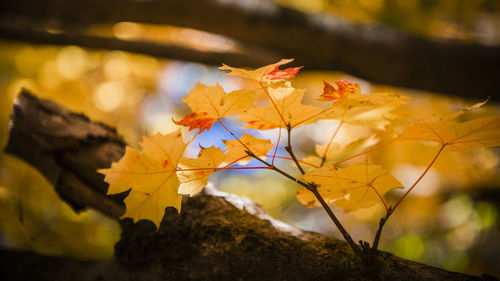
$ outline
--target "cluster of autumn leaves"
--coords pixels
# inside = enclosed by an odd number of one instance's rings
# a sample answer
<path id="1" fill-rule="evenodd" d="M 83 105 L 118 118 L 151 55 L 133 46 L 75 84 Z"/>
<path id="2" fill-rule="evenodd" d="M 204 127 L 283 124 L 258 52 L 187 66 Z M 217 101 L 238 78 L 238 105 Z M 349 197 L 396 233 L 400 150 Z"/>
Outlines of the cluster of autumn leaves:
<path id="1" fill-rule="evenodd" d="M 220 85 L 209 86 L 198 83 L 183 100 L 193 112 L 175 123 L 193 130 L 198 129 L 198 134 L 211 128 L 215 122 L 219 122 L 233 139 L 224 141 L 225 150 L 215 147 L 202 148 L 197 158 L 193 159 L 182 156 L 190 141 L 185 141 L 180 129 L 170 134 L 145 137 L 140 144 L 142 151 L 128 146 L 124 157 L 107 169 L 98 170 L 109 184 L 108 194 L 115 194 L 131 190 L 125 199 L 126 211 L 123 217 L 129 217 L 135 220 L 147 219 L 159 226 L 166 207 L 171 206 L 180 211 L 182 194 L 192 195 L 202 190 L 211 174 L 219 170 L 228 169 L 235 164 L 244 165 L 254 158 L 259 158 L 263 164 L 266 158 L 272 160 L 261 167 L 247 167 L 254 169 L 274 169 L 274 158 L 293 159 L 276 155 L 277 146 L 269 140 L 255 137 L 246 133 L 238 139 L 223 123 L 223 118 L 236 115 L 246 124 L 244 128 L 263 130 L 279 128 L 280 136 L 282 129 L 286 129 L 289 135 L 293 128 L 313 123 L 319 120 L 339 120 L 339 125 L 331 130 L 332 138 L 326 146 L 316 146 L 316 155 L 307 157 L 301 160 L 294 159 L 302 174 L 296 181 L 315 185 L 325 201 L 347 211 L 380 203 L 389 208 L 383 197 L 390 190 L 404 187 L 401 183 L 382 168 L 367 161 L 344 168 L 338 167 L 340 163 L 371 151 L 389 142 L 405 140 L 417 140 L 437 142 L 441 145 L 429 168 L 443 150 L 467 151 L 472 147 L 500 145 L 500 116 L 481 118 L 462 123 L 453 121 L 467 111 L 480 107 L 484 102 L 444 117 L 434 116 L 413 116 L 404 110 L 404 105 L 411 99 L 391 93 L 362 94 L 358 84 L 343 80 L 330 83 L 324 82 L 324 91 L 317 99 L 329 104 L 323 108 L 301 103 L 306 90 L 293 88 L 288 80 L 293 79 L 301 67 L 280 69 L 282 65 L 289 63 L 294 59 L 284 59 L 276 63 L 253 70 L 233 68 L 225 65 L 218 69 L 231 71 L 226 75 L 242 77 L 256 81 L 261 86 L 256 89 L 243 89 L 226 93 Z M 346 123 L 374 128 L 375 134 L 342 147 L 334 141 L 340 127 Z M 303 185 L 296 194 L 299 201 L 306 206 L 321 206 L 316 197 Z M 266 104 L 255 104 L 258 96 L 266 96 Z M 420 177 L 407 193 L 419 182 Z"/>

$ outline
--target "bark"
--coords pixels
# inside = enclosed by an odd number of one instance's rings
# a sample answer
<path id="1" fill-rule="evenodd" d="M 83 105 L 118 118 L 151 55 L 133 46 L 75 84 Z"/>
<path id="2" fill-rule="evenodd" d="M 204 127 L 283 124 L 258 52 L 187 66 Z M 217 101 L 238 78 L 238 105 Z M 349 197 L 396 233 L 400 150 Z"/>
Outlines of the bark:
<path id="1" fill-rule="evenodd" d="M 37 253 L 0 249 L 0 280 L 7 280 L 157 280 L 493 280 L 486 276 L 480 277 L 446 271 L 441 269 L 402 259 L 385 252 L 362 260 L 352 252 L 345 242 L 318 234 L 300 230 L 273 219 L 251 200 L 217 191 L 213 186 L 207 186 L 203 192 L 194 197 L 184 198 L 182 214 L 178 214 L 175 209 L 167 208 L 166 214 L 159 230 L 149 221 L 134 223 L 129 219 L 121 220 L 122 232 L 121 240 L 115 246 L 115 259 L 110 261 L 82 261 L 66 258 L 44 256 Z M 23 159 L 37 168 L 54 186 L 59 195 L 75 209 L 94 208 L 112 217 L 118 217 L 123 211 L 122 198 L 105 196 L 107 186 L 95 169 L 109 166 L 123 154 L 125 143 L 115 130 L 103 124 L 91 121 L 82 114 L 74 113 L 48 100 L 40 100 L 24 89 L 15 102 L 10 124 L 9 139 L 5 151 Z"/>
<path id="2" fill-rule="evenodd" d="M 35 1 L 29 0 L 4 1 L 0 5 L 0 15 L 16 23 L 34 20 L 37 25 L 40 21 L 50 22 L 63 28 L 69 24 L 81 25 L 112 23 L 123 21 L 132 21 L 159 24 L 171 24 L 204 30 L 228 36 L 245 43 L 259 46 L 284 57 L 297 57 L 297 63 L 305 65 L 307 69 L 322 69 L 341 70 L 374 82 L 458 95 L 469 98 L 481 99 L 497 94 L 496 80 L 500 63 L 500 46 L 487 46 L 455 40 L 425 38 L 412 35 L 383 26 L 357 24 L 328 15 L 309 14 L 283 7 L 266 0 L 234 0 L 230 1 L 210 0 L 161 1 L 117 0 L 104 1 L 92 0 L 82 2 L 65 0 Z M 0 35 L 5 38 L 10 38 L 5 33 Z"/>

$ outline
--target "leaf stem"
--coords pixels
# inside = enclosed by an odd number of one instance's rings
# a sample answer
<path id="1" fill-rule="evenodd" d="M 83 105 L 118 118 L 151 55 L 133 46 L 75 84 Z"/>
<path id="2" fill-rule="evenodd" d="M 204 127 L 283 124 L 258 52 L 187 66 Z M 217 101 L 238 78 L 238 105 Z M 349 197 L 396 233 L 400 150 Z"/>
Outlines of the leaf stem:
<path id="1" fill-rule="evenodd" d="M 391 211 L 392 214 L 400 204 L 414 188 L 426 174 L 430 169 L 437 159 L 446 146 L 448 144 L 442 144 L 436 155 L 434 157 L 430 163 L 424 171 L 411 187 L 409 189 L 399 200 L 394 206 Z"/>
<path id="2" fill-rule="evenodd" d="M 286 125 L 288 136 L 288 143 L 286 147 L 285 148 L 290 155 L 300 171 L 303 176 L 305 173 L 305 172 L 300 163 L 296 157 L 293 151 L 291 144 L 291 131 L 292 129 L 290 124 L 289 123 Z"/>
<path id="3" fill-rule="evenodd" d="M 345 121 L 340 121 L 340 122 L 334 133 L 331 138 L 322 156 L 322 161 L 320 165 L 320 167 L 322 167 L 326 161 L 326 156 L 331 145 L 333 141 L 337 135 L 344 122 Z"/>
<path id="4" fill-rule="evenodd" d="M 389 206 L 388 208 L 387 204 L 383 198 L 383 197 L 373 185 L 374 184 L 370 183 L 367 185 L 375 192 L 379 199 L 382 203 L 384 206 L 387 212 L 389 210 Z"/>
<path id="5" fill-rule="evenodd" d="M 362 151 L 353 155 L 349 156 L 329 164 L 333 165 L 337 165 L 344 162 L 355 158 L 365 154 L 373 151 L 381 147 L 389 144 L 393 141 L 397 139 L 397 137 L 390 140 L 384 142 L 380 142 L 370 147 L 369 147 Z"/>
<path id="6" fill-rule="evenodd" d="M 297 161 L 300 162 L 302 164 L 316 168 L 318 168 L 320 167 L 316 165 L 308 162 L 307 161 L 299 160 Z M 275 156 L 275 158 L 280 159 L 293 161 L 294 160 L 290 157 L 279 156 Z M 266 157 L 272 157 L 272 155 L 266 155 Z"/>
<path id="7" fill-rule="evenodd" d="M 274 165 L 274 161 L 276 157 L 277 150 L 280 142 L 281 136 L 281 129 L 283 128 L 279 127 L 279 133 L 275 149 L 273 154 L 272 159 L 271 165 L 275 166 Z"/>
<path id="8" fill-rule="evenodd" d="M 246 150 L 250 151 L 250 149 L 237 137 L 224 125 L 220 119 L 216 121 L 220 123 L 223 128 L 235 138 Z"/>
<path id="9" fill-rule="evenodd" d="M 243 156 L 229 163 L 222 167 L 221 168 L 223 169 L 229 167 L 234 164 L 250 156 L 246 155 L 244 156 Z"/>
<path id="10" fill-rule="evenodd" d="M 267 87 L 264 87 L 264 86 L 261 80 L 259 83 L 261 87 L 264 91 L 268 97 L 270 101 L 276 110 L 280 117 L 283 122 L 283 124 L 285 124 L 287 123 L 284 118 L 270 94 L 267 89 Z"/>
<path id="11" fill-rule="evenodd" d="M 284 171 L 274 166 L 258 157 L 252 152 L 247 150 L 246 153 L 250 156 L 254 158 L 262 163 L 272 169 L 293 181 L 307 188 L 309 185 L 292 176 Z"/>
<path id="12" fill-rule="evenodd" d="M 295 123 L 294 126 L 296 127 L 301 124 L 312 119 L 317 117 L 323 114 L 332 110 L 331 106 L 330 108 L 325 109 L 316 114 L 315 114 L 304 119 Z"/>
<path id="13" fill-rule="evenodd" d="M 216 171 L 221 170 L 237 170 L 256 169 L 272 169 L 269 167 L 264 167 L 261 166 L 257 167 L 232 167 L 214 168 L 210 167 L 198 168 L 188 168 L 184 169 L 182 168 L 178 168 L 174 171 L 178 172 L 193 171 L 214 170 Z"/>

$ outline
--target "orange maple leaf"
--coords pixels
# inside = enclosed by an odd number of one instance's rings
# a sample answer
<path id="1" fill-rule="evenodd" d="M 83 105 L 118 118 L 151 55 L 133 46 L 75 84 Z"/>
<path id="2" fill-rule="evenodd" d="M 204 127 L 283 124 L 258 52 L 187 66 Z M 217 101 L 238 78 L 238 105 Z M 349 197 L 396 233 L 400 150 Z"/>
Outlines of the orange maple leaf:
<path id="1" fill-rule="evenodd" d="M 288 59 L 282 59 L 281 61 L 274 65 L 274 66 L 271 70 L 264 74 L 262 81 L 263 80 L 288 80 L 294 78 L 297 73 L 303 66 L 284 69 L 283 70 L 279 69 L 280 65 L 293 61 L 295 59 L 286 60 Z"/>
<path id="2" fill-rule="evenodd" d="M 189 130 L 199 129 L 198 133 L 196 134 L 200 134 L 205 130 L 209 130 L 215 122 L 218 119 L 212 118 L 206 118 L 207 114 L 208 113 L 202 112 L 204 113 L 198 113 L 194 112 L 185 116 L 182 120 L 178 121 L 173 120 L 173 122 L 177 125 L 189 126 Z"/>
<path id="3" fill-rule="evenodd" d="M 360 87 L 358 83 L 351 83 L 346 80 L 333 81 L 333 85 L 323 80 L 324 86 L 323 93 L 319 96 L 318 100 L 323 101 L 328 101 L 337 100 L 342 98 L 346 95 L 351 94 L 360 94 Z"/>
<path id="4" fill-rule="evenodd" d="M 292 59 L 282 59 L 278 62 L 273 64 L 267 65 L 257 69 L 253 70 L 246 70 L 239 68 L 234 68 L 224 64 L 218 70 L 229 70 L 230 72 L 224 75 L 236 76 L 254 80 L 261 83 L 272 83 L 279 82 L 290 79 L 294 78 L 296 73 L 303 67 L 296 67 L 284 69 L 279 69 L 280 66 L 291 62 L 295 59 L 291 58 Z"/>
<path id="5" fill-rule="evenodd" d="M 224 90 L 218 83 L 213 86 L 204 85 L 198 82 L 188 95 L 182 99 L 191 109 L 193 113 L 186 115 L 181 121 L 174 121 L 175 124 L 180 125 L 189 126 L 190 130 L 199 129 L 198 135 L 205 130 L 209 130 L 215 121 L 219 120 L 225 117 L 236 115 L 241 113 L 252 106 L 252 102 L 256 91 L 242 90 L 238 90 L 227 93 Z"/>

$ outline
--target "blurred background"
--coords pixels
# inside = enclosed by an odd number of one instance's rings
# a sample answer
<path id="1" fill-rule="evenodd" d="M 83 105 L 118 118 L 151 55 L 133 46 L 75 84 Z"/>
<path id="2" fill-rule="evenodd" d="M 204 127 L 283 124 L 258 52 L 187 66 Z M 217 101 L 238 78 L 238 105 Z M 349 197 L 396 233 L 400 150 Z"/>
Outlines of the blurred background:
<path id="1" fill-rule="evenodd" d="M 170 60 L 127 52 L 86 49 L 75 45 L 59 46 L 4 40 L 0 39 L 0 147 L 5 147 L 8 131 L 8 120 L 14 99 L 22 87 L 96 120 L 115 126 L 129 144 L 136 146 L 143 134 L 167 133 L 175 129 L 172 119 L 180 120 L 190 110 L 180 100 L 199 82 L 212 85 L 218 82 L 228 91 L 251 86 L 248 81 L 222 76 L 215 66 Z M 385 227 L 380 248 L 402 257 L 451 270 L 468 273 L 500 275 L 500 188 L 499 149 L 479 148 L 467 153 L 445 152 Z M 0 153 L 0 246 L 34 250 L 46 254 L 95 259 L 112 258 L 114 245 L 119 239 L 119 227 L 116 222 L 91 210 L 76 214 L 58 198 L 52 188 L 38 172 L 19 159 Z M 413 34 L 430 37 L 453 38 L 485 44 L 500 44 L 500 2 L 493 0 L 278 0 L 280 4 L 304 11 L 329 13 L 367 24 L 386 24 Z M 221 190 L 249 197 L 258 203 L 274 217 L 300 228 L 337 237 L 341 237 L 323 210 L 306 208 L 299 204 L 295 197 L 298 186 L 271 172 L 226 170 L 217 173 L 209 179 Z M 360 83 L 362 92 L 391 91 L 410 96 L 416 99 L 409 105 L 424 115 L 451 112 L 478 102 L 450 96 L 376 84 L 340 72 L 324 71 L 308 71 L 306 66 L 294 81 L 294 87 L 308 89 L 305 103 L 314 104 L 316 98 L 322 91 L 322 81 L 346 79 Z M 191 48 L 201 51 L 230 51 L 239 47 L 229 38 L 192 29 L 161 25 L 121 22 L 114 24 L 88 27 L 93 33 L 118 38 L 147 39 Z M 401 142 L 380 149 L 367 156 L 372 162 L 381 164 L 407 187 L 416 180 L 436 152 L 437 146 L 416 142 Z M 349 213 L 336 209 L 336 213 L 355 239 L 371 241 L 384 210 L 382 205 Z M 294 148 L 301 158 L 314 153 L 313 143 L 325 144 L 338 123 L 323 121 L 295 130 Z M 197 144 L 223 146 L 221 139 L 231 139 L 224 130 L 215 126 L 208 132 L 203 132 L 187 153 L 195 156 Z M 355 126 L 344 125 L 336 140 L 346 144 L 366 134 L 366 130 Z M 492 93 L 493 99 L 483 108 L 465 116 L 464 119 L 499 113 L 498 98 Z M 251 134 L 276 141 L 277 130 L 258 132 L 247 130 Z M 243 133 L 237 120 L 231 118 L 227 123 L 239 136 Z M 388 194 L 388 201 L 394 203 L 402 192 Z M 288 162 L 278 162 L 278 166 L 288 166 Z"/>

